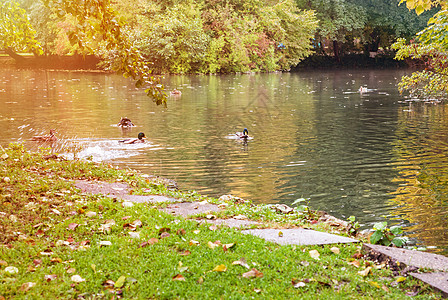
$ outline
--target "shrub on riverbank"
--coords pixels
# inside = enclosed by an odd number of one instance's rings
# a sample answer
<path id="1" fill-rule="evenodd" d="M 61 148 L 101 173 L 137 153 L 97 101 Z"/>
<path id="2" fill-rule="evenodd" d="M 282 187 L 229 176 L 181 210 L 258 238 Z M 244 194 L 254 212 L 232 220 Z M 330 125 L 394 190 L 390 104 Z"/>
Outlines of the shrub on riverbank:
<path id="1" fill-rule="evenodd" d="M 167 194 L 191 201 L 208 199 L 193 192 L 170 191 L 160 184 L 154 184 L 133 170 L 119 170 L 109 165 L 82 161 L 66 161 L 44 150 L 40 153 L 30 153 L 20 145 L 14 144 L 0 153 L 0 244 L 0 298 L 76 298 L 80 299 L 105 298 L 190 298 L 246 298 L 351 299 L 386 297 L 392 299 L 401 299 L 407 295 L 415 295 L 414 299 L 434 299 L 440 297 L 414 279 L 394 275 L 385 265 L 377 265 L 361 257 L 358 244 L 317 246 L 280 246 L 249 235 L 240 234 L 238 230 L 211 226 L 206 223 L 173 216 L 158 210 L 158 204 L 144 203 L 129 205 L 103 195 L 81 194 L 70 180 L 80 179 L 128 182 L 138 192 Z M 249 215 L 250 202 L 243 210 Z M 254 217 L 258 206 L 253 206 Z"/>

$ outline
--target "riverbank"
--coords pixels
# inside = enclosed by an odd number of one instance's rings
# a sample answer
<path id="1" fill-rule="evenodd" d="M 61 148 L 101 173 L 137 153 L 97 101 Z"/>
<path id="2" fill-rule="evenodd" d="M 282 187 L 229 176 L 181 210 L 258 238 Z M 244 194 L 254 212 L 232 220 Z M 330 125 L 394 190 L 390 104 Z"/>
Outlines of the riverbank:
<path id="1" fill-rule="evenodd" d="M 31 153 L 18 144 L 12 144 L 9 148 L 1 150 L 0 189 L 1 193 L 0 216 L 1 233 L 0 262 L 0 298 L 72 298 L 85 299 L 90 297 L 143 298 L 268 298 L 331 299 L 337 298 L 350 299 L 385 297 L 395 299 L 412 296 L 416 299 L 438 299 L 440 295 L 421 282 L 389 268 L 383 263 L 374 261 L 361 254 L 361 243 L 318 245 L 278 245 L 252 235 L 240 233 L 243 228 L 273 228 L 283 230 L 294 228 L 307 228 L 346 235 L 347 226 L 321 220 L 322 214 L 306 207 L 287 212 L 275 206 L 256 205 L 239 198 L 230 197 L 218 199 L 205 197 L 193 191 L 178 191 L 171 182 L 130 170 L 121 170 L 106 164 L 98 164 L 86 161 L 68 161 L 43 149 L 40 153 Z M 168 201 L 141 202 L 121 199 L 113 195 L 124 191 L 134 197 L 156 195 L 189 203 L 213 204 L 221 207 L 219 211 L 202 211 L 188 216 L 173 214 Z M 115 183 L 105 192 L 83 192 L 77 185 L 80 181 L 89 184 L 104 182 Z M 206 222 L 217 218 L 253 221 L 260 224 L 247 224 L 243 227 L 229 227 Z"/>

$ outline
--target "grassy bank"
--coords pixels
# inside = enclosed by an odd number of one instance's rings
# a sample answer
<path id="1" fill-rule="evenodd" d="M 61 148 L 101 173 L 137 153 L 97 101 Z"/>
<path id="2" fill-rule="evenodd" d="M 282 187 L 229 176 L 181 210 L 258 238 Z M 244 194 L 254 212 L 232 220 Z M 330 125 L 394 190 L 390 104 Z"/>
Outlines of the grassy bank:
<path id="1" fill-rule="evenodd" d="M 132 170 L 119 170 L 109 165 L 80 161 L 65 161 L 43 150 L 39 153 L 30 153 L 20 145 L 14 144 L 0 152 L 0 299 L 24 298 L 31 299 L 118 299 L 215 299 L 219 298 L 302 299 L 402 299 L 409 295 L 416 299 L 437 299 L 441 296 L 417 280 L 395 274 L 385 266 L 366 260 L 360 255 L 360 244 L 317 246 L 280 246 L 249 235 L 244 235 L 235 229 L 211 226 L 204 222 L 172 216 L 157 209 L 166 204 L 124 203 L 102 195 L 83 194 L 74 187 L 73 179 L 81 179 L 128 182 L 133 188 L 133 192 L 140 194 L 158 194 L 181 198 L 185 201 L 206 201 L 219 204 L 219 199 L 206 198 L 194 192 L 173 191 Z M 249 203 L 236 203 L 230 200 L 223 205 L 228 209 L 219 213 L 220 217 L 243 214 L 250 219 L 265 222 L 266 226 L 285 227 L 301 226 L 329 230 L 328 224 L 319 224 L 314 212 L 306 210 L 289 214 L 279 213 L 267 206 L 254 206 Z"/>

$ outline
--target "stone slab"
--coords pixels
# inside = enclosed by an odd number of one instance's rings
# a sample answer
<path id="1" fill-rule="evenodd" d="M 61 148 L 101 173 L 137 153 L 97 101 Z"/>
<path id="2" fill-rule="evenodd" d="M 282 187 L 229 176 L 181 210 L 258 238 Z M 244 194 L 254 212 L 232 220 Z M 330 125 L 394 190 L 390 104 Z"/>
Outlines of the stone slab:
<path id="1" fill-rule="evenodd" d="M 322 245 L 327 244 L 348 243 L 359 242 L 358 240 L 350 238 L 322 232 L 306 229 L 296 228 L 298 229 L 257 229 L 245 230 L 241 231 L 242 233 L 255 235 L 269 241 L 277 243 L 283 245 L 291 244 L 300 245 Z M 279 236 L 279 232 L 282 232 L 282 236 Z"/>
<path id="2" fill-rule="evenodd" d="M 218 205 L 202 202 L 185 202 L 181 203 L 169 204 L 166 208 L 160 209 L 163 211 L 170 214 L 177 216 L 183 216 L 185 217 L 198 214 L 205 213 L 217 212 L 221 210 Z"/>
<path id="3" fill-rule="evenodd" d="M 129 201 L 140 203 L 170 202 L 176 202 L 181 200 L 172 198 L 164 196 L 154 195 L 133 195 L 129 193 L 130 189 L 129 185 L 125 183 L 113 182 L 94 181 L 80 180 L 75 180 L 75 186 L 80 189 L 85 193 L 97 194 L 101 194 L 106 195 L 112 198 L 116 198 Z"/>
<path id="4" fill-rule="evenodd" d="M 406 266 L 411 266 L 419 268 L 429 268 L 434 270 L 448 272 L 448 257 L 431 253 L 405 249 L 399 248 L 390 247 L 378 245 L 367 244 L 363 244 L 363 250 L 371 251 L 372 250 L 382 254 L 398 261 Z"/>
<path id="5" fill-rule="evenodd" d="M 229 219 L 220 219 L 206 220 L 207 223 L 218 226 L 226 226 L 232 228 L 242 228 L 255 225 L 260 225 L 261 223 L 255 221 L 247 220 L 239 220 L 231 218 Z"/>
<path id="6" fill-rule="evenodd" d="M 442 293 L 444 297 L 448 297 L 448 273 L 446 272 L 436 272 L 432 273 L 409 273 L 409 274 L 418 279 L 430 285 L 434 288 L 442 292 Z"/>

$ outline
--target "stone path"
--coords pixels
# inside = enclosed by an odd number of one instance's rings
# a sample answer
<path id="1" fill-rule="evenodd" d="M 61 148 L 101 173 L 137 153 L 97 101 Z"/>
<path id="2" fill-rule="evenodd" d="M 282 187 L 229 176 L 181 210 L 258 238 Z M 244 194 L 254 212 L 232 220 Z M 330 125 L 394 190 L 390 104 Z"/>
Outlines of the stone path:
<path id="1" fill-rule="evenodd" d="M 406 273 L 429 284 L 434 288 L 441 291 L 443 296 L 448 297 L 448 257 L 424 252 L 367 244 L 363 244 L 363 251 L 376 257 L 393 261 L 400 264 L 394 264 L 402 269 L 406 268 L 414 271 Z M 222 210 L 218 205 L 207 203 L 209 202 L 182 202 L 182 200 L 163 196 L 152 195 L 148 196 L 134 195 L 129 194 L 131 189 L 126 183 L 112 183 L 91 181 L 77 180 L 74 185 L 85 193 L 102 194 L 115 198 L 129 201 L 142 203 L 173 202 L 161 210 L 173 215 L 187 217 L 205 213 L 208 214 Z M 360 242 L 357 240 L 332 234 L 305 229 L 298 228 L 294 229 L 269 229 L 256 229 L 242 230 L 241 232 L 245 234 L 251 234 L 272 242 L 284 245 L 286 244 L 305 245 L 317 245 Z M 261 223 L 249 220 L 236 219 L 232 218 L 228 219 L 220 219 L 207 218 L 200 220 L 215 225 L 242 228 L 247 228 L 248 226 L 261 225 Z M 419 273 L 413 272 L 420 268 L 425 268 L 434 270 L 437 272 Z"/>

